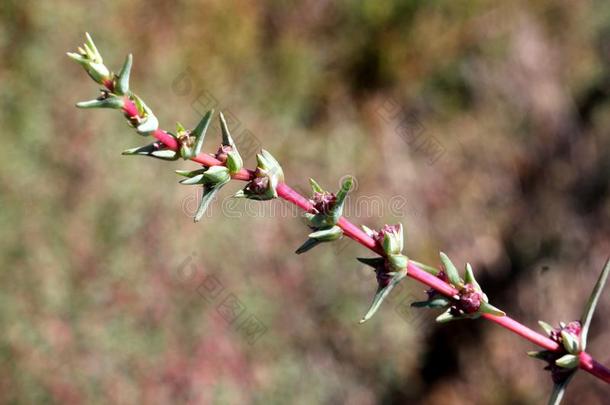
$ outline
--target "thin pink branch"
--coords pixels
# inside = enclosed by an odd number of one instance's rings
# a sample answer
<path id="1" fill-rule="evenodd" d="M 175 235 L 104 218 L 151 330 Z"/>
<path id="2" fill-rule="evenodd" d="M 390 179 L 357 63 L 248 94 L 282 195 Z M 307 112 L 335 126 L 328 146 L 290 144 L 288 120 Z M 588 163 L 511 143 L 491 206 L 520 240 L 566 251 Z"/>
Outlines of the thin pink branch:
<path id="1" fill-rule="evenodd" d="M 554 341 L 507 316 L 501 317 L 483 313 L 484 318 L 501 326 L 518 335 L 547 350 L 555 351 L 560 349 L 559 345 Z M 412 278 L 430 287 L 446 296 L 451 297 L 455 296 L 458 292 L 454 287 L 420 268 L 409 261 L 407 275 Z M 383 255 L 383 252 L 373 239 L 362 230 L 342 216 L 337 223 L 343 230 L 345 235 L 378 254 Z M 610 384 L 610 370 L 596 361 L 587 352 L 581 352 L 580 357 L 580 368 Z M 313 208 L 309 200 L 284 183 L 280 183 L 277 187 L 278 196 L 308 212 Z M 180 147 L 174 137 L 161 129 L 157 129 L 152 135 L 170 149 L 176 150 Z M 205 166 L 213 166 L 222 165 L 222 163 L 209 154 L 202 153 L 190 160 Z M 126 97 L 123 110 L 127 118 L 139 115 L 134 103 Z M 253 170 L 243 169 L 232 177 L 235 179 L 247 181 L 252 178 Z M 107 89 L 112 91 L 111 86 Z"/>

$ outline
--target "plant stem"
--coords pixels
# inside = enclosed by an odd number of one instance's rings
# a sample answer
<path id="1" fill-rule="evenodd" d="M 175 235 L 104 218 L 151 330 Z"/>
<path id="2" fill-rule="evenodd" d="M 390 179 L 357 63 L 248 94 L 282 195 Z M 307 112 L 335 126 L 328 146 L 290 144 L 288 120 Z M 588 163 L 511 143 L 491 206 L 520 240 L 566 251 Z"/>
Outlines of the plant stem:
<path id="1" fill-rule="evenodd" d="M 610 370 L 603 365 L 599 363 L 594 359 L 586 352 L 581 352 L 579 355 L 579 367 L 584 370 L 610 384 Z"/>
<path id="2" fill-rule="evenodd" d="M 547 350 L 555 351 L 559 349 L 559 345 L 554 341 L 507 316 L 501 317 L 483 313 L 484 318 L 501 326 Z M 407 275 L 412 278 L 430 287 L 448 297 L 454 297 L 458 292 L 454 287 L 425 271 L 409 260 Z M 383 255 L 383 251 L 368 234 L 349 221 L 345 217 L 341 217 L 337 223 L 343 230 L 345 235 L 378 254 Z M 579 367 L 606 382 L 610 384 L 610 370 L 596 361 L 587 352 L 581 352 Z M 313 207 L 309 200 L 284 183 L 279 183 L 276 189 L 278 196 L 310 213 Z M 170 149 L 178 151 L 179 145 L 175 138 L 161 129 L 157 129 L 152 135 Z M 217 166 L 224 164 L 209 154 L 202 153 L 190 160 L 205 166 Z M 131 100 L 126 97 L 123 109 L 126 118 L 138 116 L 137 108 Z M 231 177 L 235 179 L 247 181 L 253 177 L 253 170 L 243 169 Z"/>

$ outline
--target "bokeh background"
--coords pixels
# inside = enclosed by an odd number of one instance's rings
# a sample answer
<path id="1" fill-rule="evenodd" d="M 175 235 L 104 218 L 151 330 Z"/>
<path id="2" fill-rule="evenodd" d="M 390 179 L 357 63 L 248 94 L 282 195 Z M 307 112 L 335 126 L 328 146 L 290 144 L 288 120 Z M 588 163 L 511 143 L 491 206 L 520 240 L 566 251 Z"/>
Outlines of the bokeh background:
<path id="1" fill-rule="evenodd" d="M 135 53 L 132 87 L 154 109 L 163 127 L 172 130 L 176 120 L 193 126 L 206 107 L 221 109 L 229 114 L 233 131 L 252 166 L 254 146 L 263 145 L 281 161 L 289 184 L 306 191 L 308 176 L 334 190 L 343 175 L 352 174 L 359 185 L 348 202 L 347 217 L 371 227 L 402 221 L 406 230 L 406 253 L 418 260 L 437 265 L 439 249 L 449 253 L 456 263 L 471 262 L 493 302 L 532 328 L 540 318 L 552 323 L 577 318 L 610 250 L 610 135 L 610 4 L 606 1 L 262 1 L 3 1 L 0 7 L 0 123 L 0 402 L 10 404 L 50 403 L 73 404 L 291 403 L 544 404 L 552 384 L 541 363 L 524 356 L 534 346 L 483 320 L 435 325 L 435 313 L 405 310 L 408 302 L 423 297 L 423 286 L 408 280 L 366 325 L 357 325 L 375 290 L 374 275 L 353 259 L 368 252 L 350 241 L 320 247 L 298 258 L 293 252 L 308 232 L 298 214 L 283 203 L 236 203 L 226 198 L 240 185 L 227 186 L 206 219 L 195 225 L 190 218 L 198 198 L 196 188 L 179 186 L 173 170 L 194 167 L 190 164 L 120 156 L 121 150 L 144 143 L 114 111 L 77 111 L 74 102 L 96 97 L 96 85 L 65 54 L 83 43 L 85 30 L 92 33 L 108 65 L 118 71 L 127 52 Z M 608 404 L 609 387 L 581 372 L 569 387 L 565 403 Z M 610 295 L 604 294 L 591 330 L 590 352 L 608 365 Z M 208 135 L 207 150 L 214 151 L 219 139 L 215 130 Z"/>

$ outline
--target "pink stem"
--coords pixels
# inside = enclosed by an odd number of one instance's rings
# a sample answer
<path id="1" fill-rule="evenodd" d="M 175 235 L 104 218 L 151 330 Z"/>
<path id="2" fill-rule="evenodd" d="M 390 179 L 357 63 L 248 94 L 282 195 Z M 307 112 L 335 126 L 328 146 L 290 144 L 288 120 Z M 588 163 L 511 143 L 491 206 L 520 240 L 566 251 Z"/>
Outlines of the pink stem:
<path id="1" fill-rule="evenodd" d="M 502 316 L 502 317 L 489 314 L 482 314 L 483 317 L 515 333 L 540 346 L 551 351 L 555 351 L 559 349 L 559 345 L 554 341 L 547 337 L 542 335 L 509 317 L 510 316 Z"/>
<path id="2" fill-rule="evenodd" d="M 589 354 L 585 352 L 580 352 L 579 357 L 580 362 L 579 364 L 580 368 L 601 379 L 607 383 L 610 383 L 610 370 L 592 358 Z"/>
<path id="3" fill-rule="evenodd" d="M 515 333 L 547 350 L 554 351 L 559 350 L 559 345 L 549 338 L 523 325 L 507 316 L 501 317 L 483 313 L 483 317 Z M 451 297 L 455 296 L 458 292 L 454 287 L 435 276 L 421 269 L 409 260 L 407 275 L 412 278 L 430 287 L 446 296 Z M 342 216 L 337 223 L 343 230 L 345 235 L 378 254 L 383 255 L 383 251 L 368 234 Z M 610 384 L 610 370 L 596 361 L 587 352 L 580 352 L 580 368 Z M 279 183 L 276 189 L 278 196 L 308 212 L 312 211 L 312 205 L 309 200 L 284 183 Z M 157 129 L 152 135 L 170 149 L 177 150 L 180 146 L 175 138 L 161 129 Z M 190 159 L 205 166 L 213 166 L 222 165 L 222 163 L 210 155 L 203 153 Z M 127 118 L 138 116 L 137 108 L 131 100 L 125 98 L 123 110 Z M 243 168 L 239 173 L 235 174 L 233 178 L 246 181 L 250 180 L 254 172 Z"/>

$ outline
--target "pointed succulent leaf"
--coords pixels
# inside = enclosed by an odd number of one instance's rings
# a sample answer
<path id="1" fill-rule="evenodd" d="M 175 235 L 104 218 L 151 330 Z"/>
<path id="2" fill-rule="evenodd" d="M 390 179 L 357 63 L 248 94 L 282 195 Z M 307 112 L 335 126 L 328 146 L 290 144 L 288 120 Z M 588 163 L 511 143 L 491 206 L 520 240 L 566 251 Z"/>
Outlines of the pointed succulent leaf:
<path id="1" fill-rule="evenodd" d="M 199 175 L 192 176 L 179 181 L 180 184 L 185 185 L 189 185 L 204 184 L 204 174 L 197 174 Z"/>
<path id="2" fill-rule="evenodd" d="M 153 113 L 151 109 L 145 104 L 141 103 L 145 112 L 139 124 L 136 129 L 139 134 L 146 136 L 153 132 L 157 130 L 159 125 L 157 117 Z"/>
<path id="3" fill-rule="evenodd" d="M 476 291 L 482 294 L 482 290 L 475 277 L 474 274 L 472 267 L 470 263 L 466 263 L 466 269 L 465 273 L 464 282 L 467 284 L 472 284 Z"/>
<path id="4" fill-rule="evenodd" d="M 240 155 L 235 148 L 234 150 L 230 151 L 227 155 L 226 167 L 228 168 L 231 174 L 235 174 L 239 172 L 243 167 L 243 161 Z"/>
<path id="5" fill-rule="evenodd" d="M 205 138 L 206 133 L 212 118 L 214 111 L 213 109 L 205 114 L 202 118 L 198 124 L 193 130 L 190 135 L 194 137 L 195 139 L 194 156 L 199 155 L 201 152 Z"/>
<path id="6" fill-rule="evenodd" d="M 385 233 L 382 245 L 384 252 L 389 255 L 396 254 L 400 254 L 403 249 L 403 231 L 402 224 L 398 224 L 398 229 L 394 231 L 390 231 Z"/>
<path id="7" fill-rule="evenodd" d="M 413 307 L 422 308 L 422 307 L 434 309 L 441 308 L 445 308 L 450 304 L 449 300 L 443 297 L 438 297 L 425 301 L 420 301 L 411 303 L 412 308 Z"/>
<path id="8" fill-rule="evenodd" d="M 133 58 L 132 54 L 128 54 L 122 67 L 120 72 L 117 77 L 115 81 L 114 92 L 120 95 L 126 95 L 129 91 L 129 86 L 130 74 L 132 66 Z"/>
<path id="9" fill-rule="evenodd" d="M 553 390 L 551 396 L 549 400 L 548 405 L 559 405 L 562 400 L 568 385 L 571 379 L 575 373 L 574 372 L 568 376 L 563 382 L 554 384 Z"/>
<path id="10" fill-rule="evenodd" d="M 282 168 L 278 162 L 269 152 L 264 149 L 261 150 L 261 155 L 266 163 L 267 167 L 267 171 L 271 178 L 271 179 L 275 178 L 279 181 L 284 181 L 284 176 Z"/>
<path id="11" fill-rule="evenodd" d="M 578 338 L 570 333 L 566 330 L 562 330 L 561 332 L 562 340 L 563 345 L 566 351 L 571 354 L 577 354 L 580 352 Z"/>
<path id="12" fill-rule="evenodd" d="M 324 242 L 319 240 L 311 238 L 308 238 L 295 252 L 296 254 L 300 254 L 304 253 L 308 251 L 319 244 Z"/>
<path id="13" fill-rule="evenodd" d="M 97 62 L 102 63 L 103 61 L 102 57 L 90 35 L 88 32 L 85 33 L 86 37 L 86 41 L 85 45 L 91 52 L 91 59 L 92 59 Z"/>
<path id="14" fill-rule="evenodd" d="M 362 228 L 366 234 L 370 237 L 374 237 L 376 235 L 376 231 L 373 230 L 364 225 L 361 225 Z"/>
<path id="15" fill-rule="evenodd" d="M 440 257 L 443 264 L 445 268 L 448 278 L 450 282 L 453 286 L 461 286 L 461 282 L 457 268 L 455 266 L 446 254 L 440 251 Z"/>
<path id="16" fill-rule="evenodd" d="M 205 213 L 211 203 L 220 190 L 226 183 L 219 183 L 212 186 L 204 186 L 204 190 L 200 204 L 197 210 L 194 218 L 194 222 L 199 222 Z"/>
<path id="17" fill-rule="evenodd" d="M 505 312 L 484 301 L 482 301 L 480 305 L 479 310 L 478 312 L 483 313 L 489 314 L 500 317 L 506 316 Z"/>
<path id="18" fill-rule="evenodd" d="M 390 254 L 392 255 L 388 255 L 388 260 L 391 266 L 394 270 L 398 270 L 406 268 L 408 264 L 408 258 L 405 256 L 401 254 Z"/>
<path id="19" fill-rule="evenodd" d="M 399 247 L 399 251 L 402 251 L 404 248 L 404 232 L 402 223 L 398 223 L 397 239 Z"/>
<path id="20" fill-rule="evenodd" d="M 407 273 L 406 269 L 393 273 L 395 274 L 392 277 L 387 286 L 379 286 L 376 292 L 369 309 L 365 315 L 360 321 L 360 323 L 363 323 L 370 319 L 377 311 L 384 300 L 392 290 L 401 280 L 405 278 Z"/>
<path id="21" fill-rule="evenodd" d="M 223 184 L 227 183 L 230 179 L 229 171 L 226 167 L 222 166 L 212 166 L 203 174 L 203 178 L 206 184 L 213 185 L 222 183 Z"/>
<path id="22" fill-rule="evenodd" d="M 317 228 L 321 228 L 329 226 L 333 226 L 331 225 L 333 224 L 328 222 L 326 216 L 313 214 L 309 213 L 305 213 L 304 216 L 307 220 L 310 226 L 315 229 Z"/>
<path id="23" fill-rule="evenodd" d="M 548 336 L 550 336 L 554 329 L 551 325 L 545 322 L 546 321 L 539 320 L 538 323 L 539 325 L 544 331 L 547 335 Z"/>
<path id="24" fill-rule="evenodd" d="M 122 155 L 133 155 L 148 156 L 156 158 L 163 160 L 167 160 L 171 161 L 179 159 L 176 152 L 170 149 L 162 149 L 163 145 L 158 142 L 155 142 L 150 144 L 140 147 L 131 148 L 122 152 Z"/>
<path id="25" fill-rule="evenodd" d="M 296 253 L 299 254 L 303 253 L 323 242 L 333 241 L 339 238 L 344 234 L 341 228 L 337 226 L 332 227 L 327 229 L 319 230 L 308 235 L 308 239 L 296 250 Z"/>
<path id="26" fill-rule="evenodd" d="M 84 48 L 80 47 L 78 49 L 79 53 L 74 53 L 68 52 L 67 55 L 80 64 L 81 64 L 91 78 L 99 84 L 105 84 L 106 81 L 111 79 L 111 74 L 107 67 L 103 64 L 103 60 L 100 54 L 88 33 L 86 35 L 86 43 L 84 44 Z"/>
<path id="27" fill-rule="evenodd" d="M 446 311 L 441 314 L 436 318 L 436 322 L 440 323 L 444 323 L 449 322 L 455 320 L 462 319 L 459 317 L 454 316 L 451 312 L 451 309 L 447 309 Z"/>
<path id="28" fill-rule="evenodd" d="M 108 97 L 104 97 L 91 100 L 87 101 L 84 101 L 76 103 L 76 107 L 85 109 L 96 108 L 102 108 L 121 109 L 124 107 L 124 103 L 123 99 L 116 97 L 110 96 Z"/>
<path id="29" fill-rule="evenodd" d="M 581 331 L 581 340 L 582 350 L 586 350 L 588 331 L 590 327 L 592 318 L 603 289 L 610 273 L 610 258 L 606 263 L 596 283 L 590 296 L 582 316 L 581 321 L 582 326 Z"/>
<path id="30" fill-rule="evenodd" d="M 547 353 L 546 355 L 545 351 L 528 351 L 527 354 L 529 357 L 545 361 L 547 358 Z"/>
<path id="31" fill-rule="evenodd" d="M 314 179 L 310 178 L 309 181 L 312 188 L 312 191 L 315 193 L 324 193 L 324 191 L 321 187 Z"/>
<path id="32" fill-rule="evenodd" d="M 176 133 L 179 135 L 183 134 L 187 132 L 185 128 L 180 122 L 176 122 Z"/>
<path id="33" fill-rule="evenodd" d="M 339 238 L 343 235 L 343 229 L 338 226 L 334 226 L 328 229 L 319 230 L 309 234 L 308 237 L 314 239 L 321 241 L 333 241 Z"/>
<path id="34" fill-rule="evenodd" d="M 347 178 L 343 181 L 339 191 L 337 193 L 336 197 L 336 201 L 332 209 L 331 214 L 333 218 L 334 224 L 338 221 L 342 214 L 345 201 L 346 198 L 353 185 L 353 176 L 347 176 Z"/>
<path id="35" fill-rule="evenodd" d="M 358 261 L 364 264 L 372 267 L 375 268 L 379 267 L 383 265 L 385 261 L 385 259 L 381 257 L 376 257 L 374 258 L 357 258 Z"/>
<path id="36" fill-rule="evenodd" d="M 203 169 L 192 170 L 194 171 L 184 170 L 175 170 L 175 173 L 179 175 L 184 177 L 191 178 L 197 175 L 203 174 L 207 169 L 208 168 L 201 168 Z"/>
<path id="37" fill-rule="evenodd" d="M 555 363 L 557 366 L 570 369 L 578 367 L 579 363 L 579 356 L 572 354 L 565 354 L 565 355 L 556 360 Z"/>
<path id="38" fill-rule="evenodd" d="M 220 124 L 221 128 L 222 140 L 222 145 L 226 146 L 230 146 L 235 150 L 236 150 L 236 146 L 230 134 L 230 132 L 226 121 L 224 116 L 222 112 L 220 112 L 219 115 Z"/>
<path id="39" fill-rule="evenodd" d="M 180 157 L 179 156 L 176 152 L 170 149 L 159 149 L 161 150 L 156 150 L 152 152 L 151 152 L 150 156 L 164 160 L 169 160 L 171 161 L 176 160 Z"/>

